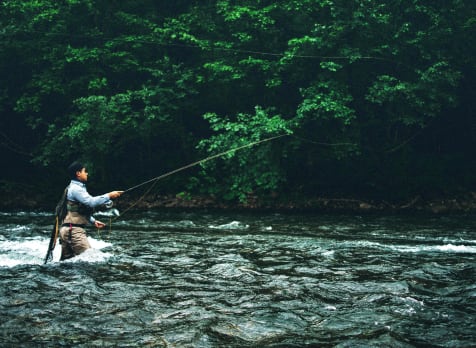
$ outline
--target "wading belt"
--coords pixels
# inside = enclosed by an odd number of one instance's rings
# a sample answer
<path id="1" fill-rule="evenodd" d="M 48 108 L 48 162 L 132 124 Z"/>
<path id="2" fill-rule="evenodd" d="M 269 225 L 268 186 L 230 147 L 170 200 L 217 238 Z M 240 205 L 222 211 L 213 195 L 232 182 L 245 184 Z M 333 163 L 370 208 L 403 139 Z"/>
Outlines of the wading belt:
<path id="1" fill-rule="evenodd" d="M 68 223 L 64 223 L 60 226 L 63 227 L 68 227 L 72 228 L 73 227 L 78 227 L 83 228 L 87 225 L 83 224 L 78 224 Z"/>

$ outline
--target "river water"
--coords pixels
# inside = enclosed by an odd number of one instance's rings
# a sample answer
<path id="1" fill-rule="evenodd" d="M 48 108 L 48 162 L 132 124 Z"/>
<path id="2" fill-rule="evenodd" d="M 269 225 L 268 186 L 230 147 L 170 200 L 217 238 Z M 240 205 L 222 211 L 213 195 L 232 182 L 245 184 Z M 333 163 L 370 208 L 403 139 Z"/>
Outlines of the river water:
<path id="1" fill-rule="evenodd" d="M 58 262 L 60 245 L 56 247 L 54 262 L 43 265 L 53 219 L 50 213 L 34 212 L 0 213 L 0 346 L 6 347 L 250 347 L 476 347 L 476 222 L 473 217 L 316 215 L 142 212 L 125 214 L 99 233 L 91 229 L 90 240 L 94 248 L 74 259 L 64 262 Z"/>

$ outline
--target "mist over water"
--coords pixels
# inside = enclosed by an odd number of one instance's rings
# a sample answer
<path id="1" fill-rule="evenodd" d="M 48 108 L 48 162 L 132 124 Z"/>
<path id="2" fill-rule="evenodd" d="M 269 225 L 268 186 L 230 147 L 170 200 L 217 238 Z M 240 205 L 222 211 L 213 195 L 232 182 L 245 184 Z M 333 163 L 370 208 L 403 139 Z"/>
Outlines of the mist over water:
<path id="1" fill-rule="evenodd" d="M 91 250 L 72 260 L 59 262 L 60 245 L 56 247 L 54 262 L 43 265 L 53 220 L 52 214 L 37 212 L 0 213 L 0 340 L 3 346 L 35 347 L 39 346 L 206 347 L 415 347 L 464 347 L 476 345 L 476 224 L 473 217 L 310 215 L 145 212 L 127 214 L 112 222 L 112 226 L 98 232 L 90 228 Z"/>

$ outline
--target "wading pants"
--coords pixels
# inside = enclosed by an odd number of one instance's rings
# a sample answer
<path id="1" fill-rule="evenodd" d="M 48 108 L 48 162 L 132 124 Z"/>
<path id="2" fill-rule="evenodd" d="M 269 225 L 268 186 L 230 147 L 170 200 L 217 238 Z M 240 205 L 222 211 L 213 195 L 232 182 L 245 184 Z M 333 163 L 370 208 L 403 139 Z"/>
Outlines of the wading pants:
<path id="1" fill-rule="evenodd" d="M 87 238 L 86 232 L 83 227 L 63 225 L 59 231 L 61 242 L 62 247 L 61 260 L 65 260 L 71 258 L 80 254 L 91 247 Z"/>

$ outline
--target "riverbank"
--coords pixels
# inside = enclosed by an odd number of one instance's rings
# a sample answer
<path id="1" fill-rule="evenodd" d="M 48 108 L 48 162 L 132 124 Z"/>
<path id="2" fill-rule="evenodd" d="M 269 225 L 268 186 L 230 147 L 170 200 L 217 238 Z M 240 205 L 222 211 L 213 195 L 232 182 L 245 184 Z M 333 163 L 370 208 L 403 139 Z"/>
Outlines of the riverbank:
<path id="1" fill-rule="evenodd" d="M 175 210 L 180 209 L 188 210 L 201 209 L 228 210 L 263 211 L 304 212 L 351 213 L 424 213 L 441 214 L 464 213 L 476 213 L 476 192 L 469 192 L 465 194 L 428 199 L 421 196 L 416 196 L 408 200 L 399 202 L 391 202 L 383 200 L 363 199 L 343 197 L 319 197 L 295 198 L 275 197 L 264 199 L 252 196 L 244 203 L 225 201 L 209 196 L 175 195 L 160 195 L 121 197 L 116 202 L 116 207 L 121 210 L 128 209 L 138 210 L 165 209 Z M 5 211 L 27 209 L 53 211 L 58 198 L 44 193 L 24 193 L 0 192 L 2 198 L 0 202 L 0 209 Z"/>
<path id="2" fill-rule="evenodd" d="M 389 213 L 399 213 L 397 212 L 442 214 L 459 213 L 476 213 L 476 192 L 464 196 L 454 197 L 445 197 L 429 200 L 417 196 L 408 201 L 392 202 L 350 198 L 338 198 L 318 197 L 295 200 L 291 199 L 283 199 L 263 200 L 253 197 L 245 203 L 233 203 L 222 201 L 212 197 L 190 197 L 186 198 L 174 196 L 162 196 L 146 197 L 138 201 L 132 202 L 121 198 L 118 202 L 118 206 L 125 209 L 133 204 L 135 209 L 143 210 L 152 209 L 203 209 L 265 211 L 313 212 L 344 213 L 372 213 L 376 212 Z"/>

